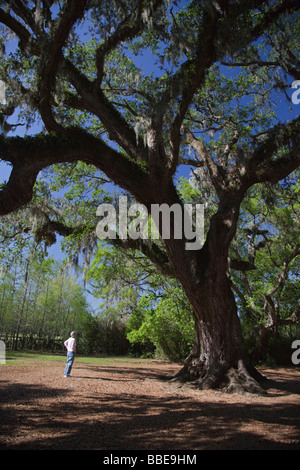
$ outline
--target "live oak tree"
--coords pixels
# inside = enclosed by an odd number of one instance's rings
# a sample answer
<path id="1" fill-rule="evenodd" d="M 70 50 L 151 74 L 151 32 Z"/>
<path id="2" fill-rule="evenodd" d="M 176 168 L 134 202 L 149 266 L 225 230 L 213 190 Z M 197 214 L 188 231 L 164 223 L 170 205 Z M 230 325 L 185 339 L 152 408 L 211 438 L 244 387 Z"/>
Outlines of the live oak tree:
<path id="1" fill-rule="evenodd" d="M 204 182 L 209 180 L 218 198 L 217 209 L 211 217 L 204 245 L 200 250 L 185 250 L 185 237 L 165 239 L 163 246 L 125 239 L 125 246 L 140 249 L 163 270 L 180 281 L 193 309 L 197 333 L 195 343 L 180 375 L 185 378 L 197 380 L 202 388 L 225 386 L 230 391 L 260 391 L 259 376 L 246 358 L 235 300 L 228 276 L 228 268 L 248 270 L 249 262 L 229 258 L 229 250 L 238 225 L 240 206 L 249 188 L 258 183 L 280 181 L 299 166 L 299 118 L 283 119 L 276 108 L 273 97 L 284 97 L 293 81 L 299 79 L 299 58 L 296 51 L 299 38 L 298 2 L 294 0 L 225 0 L 180 2 L 163 0 L 95 1 L 91 0 L 47 1 L 14 0 L 1 3 L 0 14 L 3 42 L 0 78 L 6 93 L 1 110 L 3 132 L 24 124 L 29 128 L 39 118 L 44 133 L 16 137 L 0 135 L 0 158 L 12 165 L 11 176 L 0 192 L 0 214 L 4 215 L 17 210 L 31 201 L 36 180 L 41 170 L 55 164 L 82 162 L 100 170 L 150 211 L 152 204 L 182 204 L 174 182 L 180 164 L 194 165 Z M 157 60 L 153 73 L 147 74 L 136 65 L 145 52 Z"/>

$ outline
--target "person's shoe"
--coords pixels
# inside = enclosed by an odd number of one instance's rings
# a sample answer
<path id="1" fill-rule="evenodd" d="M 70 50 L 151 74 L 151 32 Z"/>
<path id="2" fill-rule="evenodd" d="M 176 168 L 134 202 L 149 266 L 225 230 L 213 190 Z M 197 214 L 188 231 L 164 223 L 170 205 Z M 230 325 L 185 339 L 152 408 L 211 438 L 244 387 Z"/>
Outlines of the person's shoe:
<path id="1" fill-rule="evenodd" d="M 64 378 L 69 378 L 71 376 L 69 375 L 64 375 Z"/>

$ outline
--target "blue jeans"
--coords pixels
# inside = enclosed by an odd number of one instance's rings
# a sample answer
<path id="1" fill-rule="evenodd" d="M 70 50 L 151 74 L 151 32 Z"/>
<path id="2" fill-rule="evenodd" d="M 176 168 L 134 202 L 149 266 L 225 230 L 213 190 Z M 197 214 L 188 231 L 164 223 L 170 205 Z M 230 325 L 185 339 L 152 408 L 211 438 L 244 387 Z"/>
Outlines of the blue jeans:
<path id="1" fill-rule="evenodd" d="M 67 354 L 67 362 L 64 375 L 67 376 L 69 376 L 71 372 L 72 367 L 75 357 L 75 353 L 71 351 L 68 351 Z"/>

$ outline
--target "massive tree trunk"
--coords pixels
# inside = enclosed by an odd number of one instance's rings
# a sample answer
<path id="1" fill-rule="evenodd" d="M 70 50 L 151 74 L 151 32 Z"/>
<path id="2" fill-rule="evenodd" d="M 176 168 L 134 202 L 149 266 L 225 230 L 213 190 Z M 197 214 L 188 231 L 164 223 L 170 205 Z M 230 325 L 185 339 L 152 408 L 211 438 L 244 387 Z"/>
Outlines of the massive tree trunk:
<path id="1" fill-rule="evenodd" d="M 240 322 L 235 301 L 228 274 L 228 254 L 230 242 L 235 233 L 239 210 L 239 202 L 238 198 L 225 199 L 220 203 L 218 212 L 212 219 L 206 241 L 202 249 L 198 252 L 183 252 L 180 243 L 175 240 L 166 240 L 167 251 L 177 277 L 181 282 L 194 311 L 196 336 L 194 346 L 181 371 L 177 374 L 176 378 L 186 381 L 192 381 L 200 388 L 221 388 L 231 392 L 248 392 L 259 393 L 263 392 L 260 383 L 262 377 L 249 362 L 244 346 Z"/>
<path id="2" fill-rule="evenodd" d="M 200 285 L 197 293 L 193 292 L 193 286 L 186 292 L 194 308 L 196 331 L 195 344 L 189 356 L 185 361 L 184 366 L 178 375 L 181 379 L 193 381 L 201 388 L 224 388 L 228 391 L 235 392 L 261 392 L 262 390 L 258 382 L 262 376 L 250 365 L 244 347 L 240 323 L 234 297 L 230 287 L 230 282 L 226 275 L 219 273 L 218 262 L 213 266 L 209 265 L 206 278 Z"/>

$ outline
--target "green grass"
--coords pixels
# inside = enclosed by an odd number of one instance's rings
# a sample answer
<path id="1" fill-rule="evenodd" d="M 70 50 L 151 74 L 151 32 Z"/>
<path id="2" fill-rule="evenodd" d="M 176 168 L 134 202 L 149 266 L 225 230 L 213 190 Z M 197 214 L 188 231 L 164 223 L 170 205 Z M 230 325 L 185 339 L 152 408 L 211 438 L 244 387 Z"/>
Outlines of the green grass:
<path id="1" fill-rule="evenodd" d="M 52 354 L 43 353 L 39 353 L 20 351 L 6 351 L 6 365 L 19 365 L 31 363 L 31 362 L 58 361 L 60 362 L 65 361 L 65 357 L 63 356 Z"/>
<path id="2" fill-rule="evenodd" d="M 6 351 L 6 366 L 13 365 L 28 365 L 33 363 L 54 362 L 66 362 L 66 354 L 57 354 L 45 353 L 22 351 Z M 77 355 L 76 358 L 76 362 L 80 362 L 94 364 L 110 364 L 123 362 L 136 362 L 145 361 L 145 359 L 138 358 L 122 357 L 114 357 L 110 356 L 100 357 L 88 357 Z"/>

